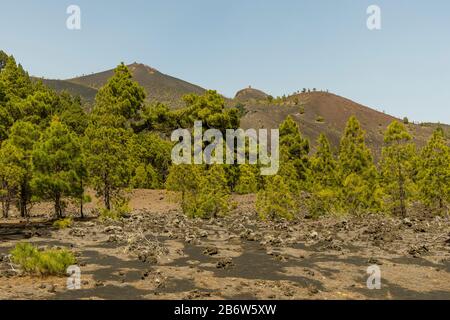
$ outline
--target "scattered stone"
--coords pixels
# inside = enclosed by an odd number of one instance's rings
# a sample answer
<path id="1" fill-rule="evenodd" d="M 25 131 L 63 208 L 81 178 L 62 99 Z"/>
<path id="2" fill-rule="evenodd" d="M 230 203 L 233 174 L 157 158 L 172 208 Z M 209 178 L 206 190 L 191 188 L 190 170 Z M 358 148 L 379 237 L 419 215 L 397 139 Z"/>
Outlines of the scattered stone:
<path id="1" fill-rule="evenodd" d="M 313 285 L 310 285 L 308 288 L 308 294 L 312 296 L 312 295 L 316 295 L 316 294 L 320 293 L 319 289 Z"/>
<path id="2" fill-rule="evenodd" d="M 218 261 L 216 265 L 216 268 L 221 269 L 225 269 L 230 268 L 234 266 L 232 259 L 227 257 L 228 258 L 223 258 Z"/>
<path id="3" fill-rule="evenodd" d="M 316 276 L 315 275 L 315 272 L 311 270 L 305 268 L 304 270 L 306 274 L 312 277 Z"/>
<path id="4" fill-rule="evenodd" d="M 404 218 L 406 219 L 403 219 L 403 224 L 408 227 L 412 227 L 413 225 L 412 221 L 408 218 Z"/>
<path id="5" fill-rule="evenodd" d="M 56 293 L 56 287 L 58 287 L 54 284 L 50 285 L 48 288 L 48 292 L 51 293 Z"/>
<path id="6" fill-rule="evenodd" d="M 204 256 L 205 255 L 210 256 L 217 255 L 218 253 L 218 249 L 214 247 L 209 247 L 207 248 L 203 251 Z"/>
<path id="7" fill-rule="evenodd" d="M 423 255 L 429 252 L 429 250 L 427 246 L 425 245 L 421 245 L 423 246 L 415 246 L 411 247 L 408 251 L 408 255 L 409 254 L 415 258 L 418 258 Z"/>
<path id="8" fill-rule="evenodd" d="M 309 238 L 312 239 L 317 239 L 319 236 L 318 232 L 314 231 L 313 231 L 309 234 Z"/>
<path id="9" fill-rule="evenodd" d="M 207 238 L 209 234 L 206 230 L 201 230 L 199 234 L 200 238 Z"/>
<path id="10" fill-rule="evenodd" d="M 383 265 L 383 263 L 379 260 L 376 258 L 372 257 L 368 259 L 367 263 L 373 265 Z"/>
<path id="11" fill-rule="evenodd" d="M 77 237 L 84 237 L 86 236 L 86 232 L 83 230 L 79 228 L 72 228 L 69 232 L 70 235 Z"/>
<path id="12" fill-rule="evenodd" d="M 118 226 L 108 226 L 103 229 L 103 233 L 109 234 L 114 233 L 119 233 L 123 232 L 123 231 L 122 227 Z"/>

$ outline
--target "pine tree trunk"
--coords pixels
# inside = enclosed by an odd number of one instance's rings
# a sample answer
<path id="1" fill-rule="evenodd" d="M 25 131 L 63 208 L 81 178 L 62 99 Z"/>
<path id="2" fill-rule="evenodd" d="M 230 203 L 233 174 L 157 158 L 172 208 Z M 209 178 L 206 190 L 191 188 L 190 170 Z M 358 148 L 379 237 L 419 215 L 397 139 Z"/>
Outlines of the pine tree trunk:
<path id="1" fill-rule="evenodd" d="M 27 184 L 22 184 L 21 187 L 20 193 L 19 204 L 20 216 L 23 218 L 27 217 L 28 215 L 27 209 L 28 189 L 26 185 Z"/>
<path id="2" fill-rule="evenodd" d="M 110 199 L 110 186 L 108 180 L 108 175 L 106 174 L 104 174 L 104 204 L 107 210 L 111 210 Z"/>
<path id="3" fill-rule="evenodd" d="M 55 196 L 55 214 L 57 218 L 62 218 L 63 215 L 62 214 L 61 197 L 60 193 L 58 191 Z"/>
<path id="4" fill-rule="evenodd" d="M 84 190 L 83 181 L 81 178 L 80 185 L 81 189 L 80 204 L 80 215 L 83 220 L 84 218 L 83 206 L 84 202 Z"/>
<path id="5" fill-rule="evenodd" d="M 400 160 L 398 156 L 398 176 L 399 192 L 400 208 L 400 212 L 402 217 L 405 218 L 406 216 L 406 206 L 405 204 L 406 196 L 404 184 L 405 184 L 404 179 L 403 173 L 400 164 Z"/>
<path id="6" fill-rule="evenodd" d="M 108 185 L 105 186 L 105 187 L 104 204 L 107 210 L 111 210 L 110 199 L 110 189 Z"/>
<path id="7" fill-rule="evenodd" d="M 9 199 L 5 198 L 2 202 L 2 208 L 3 218 L 7 219 L 9 215 L 9 211 L 10 203 Z"/>

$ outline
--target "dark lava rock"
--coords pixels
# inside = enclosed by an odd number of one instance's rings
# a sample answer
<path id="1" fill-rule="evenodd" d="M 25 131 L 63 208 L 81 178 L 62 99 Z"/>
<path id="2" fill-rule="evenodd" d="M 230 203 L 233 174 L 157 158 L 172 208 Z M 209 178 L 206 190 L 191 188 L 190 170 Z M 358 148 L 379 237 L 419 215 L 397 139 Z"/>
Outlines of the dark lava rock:
<path id="1" fill-rule="evenodd" d="M 217 262 L 216 267 L 219 269 L 226 269 L 234 266 L 234 264 L 231 258 L 224 258 L 222 259 L 221 259 Z"/>
<path id="2" fill-rule="evenodd" d="M 209 247 L 207 248 L 203 251 L 204 256 L 205 255 L 210 256 L 217 255 L 218 253 L 218 249 L 214 247 Z"/>

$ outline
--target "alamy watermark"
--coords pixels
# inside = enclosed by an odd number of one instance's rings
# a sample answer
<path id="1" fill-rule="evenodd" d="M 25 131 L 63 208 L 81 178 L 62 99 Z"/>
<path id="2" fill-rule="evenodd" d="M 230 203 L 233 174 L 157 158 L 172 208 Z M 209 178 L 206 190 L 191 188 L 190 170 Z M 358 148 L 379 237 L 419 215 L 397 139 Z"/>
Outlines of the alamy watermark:
<path id="1" fill-rule="evenodd" d="M 81 289 L 81 270 L 78 266 L 74 265 L 68 267 L 67 271 L 66 271 L 69 276 L 68 276 L 66 285 L 68 290 L 77 290 Z"/>
<path id="2" fill-rule="evenodd" d="M 367 274 L 369 274 L 369 276 L 366 283 L 369 290 L 380 290 L 381 288 L 381 270 L 379 266 L 377 265 L 372 265 L 367 268 Z"/>
<path id="3" fill-rule="evenodd" d="M 72 30 L 81 30 L 81 8 L 77 5 L 71 5 L 67 7 L 66 12 L 69 16 L 66 21 L 66 25 L 67 29 Z"/>
<path id="4" fill-rule="evenodd" d="M 172 134 L 170 139 L 174 142 L 178 142 L 172 150 L 172 160 L 175 165 L 186 164 L 206 164 L 210 165 L 215 164 L 240 164 L 261 165 L 261 175 L 276 175 L 279 169 L 279 129 L 272 129 L 270 132 L 270 146 L 268 141 L 268 129 L 249 129 L 245 131 L 242 129 L 226 129 L 225 140 L 222 132 L 217 129 L 208 129 L 203 134 L 203 125 L 201 121 L 195 121 L 193 131 L 193 138 L 189 129 L 177 129 Z M 203 142 L 209 143 L 203 151 Z M 248 141 L 248 150 L 246 147 Z M 270 147 L 270 153 L 267 151 Z"/>
<path id="5" fill-rule="evenodd" d="M 375 30 L 381 30 L 382 26 L 381 25 L 381 8 L 377 5 L 370 5 L 367 9 L 366 13 L 369 15 L 366 22 L 367 28 L 372 31 Z"/>

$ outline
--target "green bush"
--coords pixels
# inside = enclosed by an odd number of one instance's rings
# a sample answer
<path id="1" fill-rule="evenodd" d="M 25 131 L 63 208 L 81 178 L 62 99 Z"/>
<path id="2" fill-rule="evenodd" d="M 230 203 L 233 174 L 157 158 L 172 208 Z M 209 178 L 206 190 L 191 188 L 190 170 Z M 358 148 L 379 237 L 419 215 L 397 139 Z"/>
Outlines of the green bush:
<path id="1" fill-rule="evenodd" d="M 73 223 L 73 219 L 69 217 L 67 218 L 62 219 L 55 221 L 52 226 L 58 229 L 65 229 L 71 227 Z"/>
<path id="2" fill-rule="evenodd" d="M 131 208 L 129 206 L 129 199 L 125 197 L 116 197 L 112 202 L 112 209 L 110 210 L 104 208 L 100 210 L 100 220 L 104 221 L 109 219 L 112 220 L 118 220 L 131 212 Z"/>
<path id="3" fill-rule="evenodd" d="M 262 220 L 278 220 L 282 219 L 291 220 L 293 219 L 297 210 L 297 206 L 293 196 L 284 180 L 281 176 L 275 176 L 267 179 L 266 188 L 258 193 L 256 208 L 257 212 Z"/>
<path id="4" fill-rule="evenodd" d="M 325 121 L 325 119 L 321 116 L 317 116 L 316 118 L 316 122 L 320 123 L 324 123 Z"/>
<path id="5" fill-rule="evenodd" d="M 72 252 L 66 249 L 48 249 L 40 251 L 38 248 L 29 243 L 19 243 L 11 252 L 13 262 L 21 267 L 23 271 L 31 274 L 44 275 L 64 275 L 68 267 L 76 263 L 76 259 Z"/>

